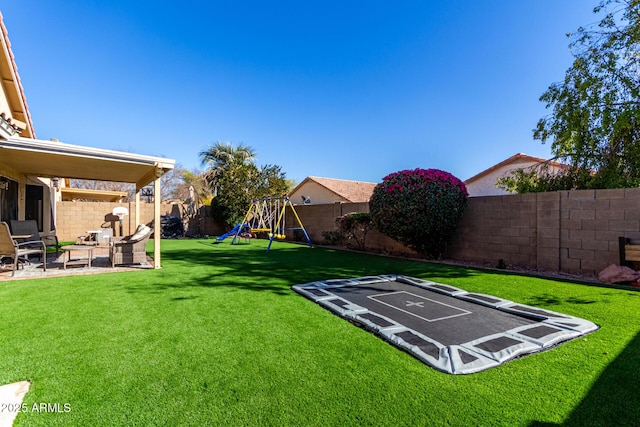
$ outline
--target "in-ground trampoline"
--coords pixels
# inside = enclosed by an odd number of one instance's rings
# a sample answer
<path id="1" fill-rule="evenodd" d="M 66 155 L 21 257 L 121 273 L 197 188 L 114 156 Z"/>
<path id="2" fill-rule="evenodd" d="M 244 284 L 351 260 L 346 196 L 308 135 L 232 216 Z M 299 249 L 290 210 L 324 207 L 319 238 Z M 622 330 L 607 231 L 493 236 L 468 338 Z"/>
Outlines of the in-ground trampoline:
<path id="1" fill-rule="evenodd" d="M 598 326 L 586 320 L 513 302 L 489 295 L 468 292 L 452 286 L 399 275 L 385 275 L 348 279 L 338 279 L 307 283 L 293 286 L 295 291 L 337 314 L 361 325 L 438 370 L 454 374 L 468 374 L 494 367 L 521 355 L 541 351 L 563 342 L 596 330 Z"/>

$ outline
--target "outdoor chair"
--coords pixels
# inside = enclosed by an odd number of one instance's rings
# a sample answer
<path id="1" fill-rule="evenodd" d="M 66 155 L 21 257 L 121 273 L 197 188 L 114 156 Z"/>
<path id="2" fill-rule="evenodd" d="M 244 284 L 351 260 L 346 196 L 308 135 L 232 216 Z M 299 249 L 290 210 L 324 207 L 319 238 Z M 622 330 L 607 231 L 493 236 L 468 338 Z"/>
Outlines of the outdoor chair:
<path id="1" fill-rule="evenodd" d="M 55 247 L 56 253 L 59 253 L 60 245 L 56 235 L 50 235 L 40 236 L 36 220 L 10 220 L 10 228 L 13 236 L 28 236 L 30 237 L 16 238 L 15 240 L 19 243 L 30 241 L 31 242 L 40 240 L 44 243 L 46 247 Z"/>
<path id="2" fill-rule="evenodd" d="M 110 243 L 109 256 L 112 267 L 119 264 L 140 264 L 147 261 L 146 250 L 146 245 L 152 233 L 151 229 L 145 225 L 142 224 L 137 227 L 136 231 L 133 235 L 125 237 L 120 240 L 112 240 Z"/>
<path id="3" fill-rule="evenodd" d="M 13 260 L 13 269 L 11 277 L 13 277 L 18 268 L 19 263 L 31 254 L 38 254 L 42 259 L 44 271 L 46 271 L 46 247 L 44 242 L 40 240 L 27 241 L 20 243 L 17 242 L 12 238 L 9 226 L 6 222 L 0 222 L 0 259 L 4 257 L 11 257 Z"/>

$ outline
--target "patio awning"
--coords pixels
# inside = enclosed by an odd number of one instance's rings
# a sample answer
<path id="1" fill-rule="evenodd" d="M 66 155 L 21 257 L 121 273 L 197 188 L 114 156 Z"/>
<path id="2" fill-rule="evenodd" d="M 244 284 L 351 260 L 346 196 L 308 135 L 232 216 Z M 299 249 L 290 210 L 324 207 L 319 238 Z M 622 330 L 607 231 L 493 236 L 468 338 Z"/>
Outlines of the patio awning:
<path id="1" fill-rule="evenodd" d="M 58 142 L 18 137 L 0 138 L 0 163 L 3 167 L 12 169 L 21 174 L 52 178 L 57 177 L 135 183 L 137 192 L 149 183 L 154 183 L 154 194 L 161 194 L 160 177 L 175 167 L 175 160 L 126 152 L 100 149 Z M 160 198 L 154 198 L 154 231 L 156 236 L 160 236 Z M 155 238 L 154 243 L 154 254 L 155 268 L 160 268 L 160 238 Z M 137 211 L 140 203 L 136 203 Z M 139 218 L 138 210 L 135 218 Z"/>
<path id="2" fill-rule="evenodd" d="M 139 189 L 154 181 L 158 173 L 162 174 L 174 168 L 175 160 L 157 157 L 69 144 L 53 141 L 40 140 L 18 137 L 11 137 L 5 140 L 0 140 L 0 157 L 2 164 L 12 168 L 24 174 L 45 177 L 58 177 L 135 183 Z"/>

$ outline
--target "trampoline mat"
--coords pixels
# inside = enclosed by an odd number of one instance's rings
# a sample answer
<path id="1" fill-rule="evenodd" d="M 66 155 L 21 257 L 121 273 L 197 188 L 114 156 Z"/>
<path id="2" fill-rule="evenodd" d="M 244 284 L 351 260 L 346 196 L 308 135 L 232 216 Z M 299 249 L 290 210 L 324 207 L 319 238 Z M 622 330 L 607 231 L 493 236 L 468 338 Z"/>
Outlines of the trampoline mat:
<path id="1" fill-rule="evenodd" d="M 354 321 L 436 369 L 453 374 L 466 374 L 481 371 L 501 364 L 518 356 L 547 349 L 564 341 L 592 332 L 598 328 L 594 323 L 575 317 L 516 303 L 493 296 L 467 292 L 459 288 L 434 282 L 398 275 L 386 275 L 347 279 L 328 280 L 292 286 L 294 290 L 344 318 Z"/>

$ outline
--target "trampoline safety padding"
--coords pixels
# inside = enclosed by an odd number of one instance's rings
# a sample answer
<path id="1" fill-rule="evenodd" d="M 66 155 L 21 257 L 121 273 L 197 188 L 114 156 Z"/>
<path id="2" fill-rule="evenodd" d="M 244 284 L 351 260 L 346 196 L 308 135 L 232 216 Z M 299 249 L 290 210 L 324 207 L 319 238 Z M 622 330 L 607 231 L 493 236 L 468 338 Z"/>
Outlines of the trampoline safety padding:
<path id="1" fill-rule="evenodd" d="M 294 285 L 292 289 L 342 317 L 354 321 L 436 369 L 450 374 L 470 374 L 494 367 L 519 356 L 544 350 L 560 343 L 597 330 L 598 326 L 589 321 L 571 316 L 520 304 L 493 296 L 468 292 L 452 286 L 400 275 L 384 275 L 349 279 L 337 279 Z"/>

